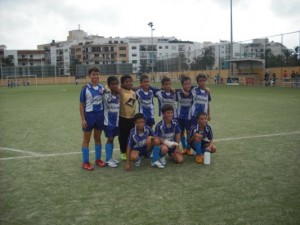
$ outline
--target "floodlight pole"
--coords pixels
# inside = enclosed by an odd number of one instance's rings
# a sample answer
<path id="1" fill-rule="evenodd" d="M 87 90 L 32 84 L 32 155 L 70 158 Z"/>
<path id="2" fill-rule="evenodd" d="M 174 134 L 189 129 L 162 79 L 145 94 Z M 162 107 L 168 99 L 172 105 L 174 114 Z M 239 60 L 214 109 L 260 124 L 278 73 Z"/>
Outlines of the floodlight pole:
<path id="1" fill-rule="evenodd" d="M 151 29 L 151 63 L 152 77 L 154 72 L 153 66 L 154 62 L 153 64 L 153 57 L 154 59 L 153 54 L 153 30 L 155 30 L 153 27 L 153 22 L 149 22 L 148 25 Z"/>
<path id="2" fill-rule="evenodd" d="M 232 14 L 232 0 L 230 0 L 230 28 L 231 32 L 230 43 L 230 60 L 234 59 L 233 58 L 233 29 Z M 231 60 L 230 62 L 230 74 L 231 78 L 233 74 L 233 65 Z"/>

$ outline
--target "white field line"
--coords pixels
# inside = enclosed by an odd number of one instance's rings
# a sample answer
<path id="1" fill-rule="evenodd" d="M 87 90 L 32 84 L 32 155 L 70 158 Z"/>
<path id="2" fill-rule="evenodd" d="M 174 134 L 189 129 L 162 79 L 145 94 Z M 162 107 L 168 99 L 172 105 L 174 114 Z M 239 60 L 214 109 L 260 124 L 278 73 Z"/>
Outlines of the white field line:
<path id="1" fill-rule="evenodd" d="M 0 161 L 5 160 L 19 159 L 32 158 L 36 158 L 41 157 L 39 158 L 49 157 L 64 156 L 68 155 L 72 155 L 81 154 L 81 152 L 80 151 L 76 152 L 57 153 L 45 154 L 40 154 L 30 151 L 21 150 L 17 149 L 2 147 L 0 147 L 0 150 L 4 150 L 18 152 L 30 154 L 32 155 L 26 156 L 12 157 L 0 158 Z M 251 139 L 268 137 L 281 136 L 287 135 L 300 134 L 300 131 L 296 131 L 294 132 L 290 132 L 273 134 L 259 135 L 248 136 L 240 137 L 226 138 L 213 140 L 216 142 L 229 141 L 230 141 L 246 139 Z M 114 151 L 117 151 L 121 149 L 119 149 L 114 149 Z"/>

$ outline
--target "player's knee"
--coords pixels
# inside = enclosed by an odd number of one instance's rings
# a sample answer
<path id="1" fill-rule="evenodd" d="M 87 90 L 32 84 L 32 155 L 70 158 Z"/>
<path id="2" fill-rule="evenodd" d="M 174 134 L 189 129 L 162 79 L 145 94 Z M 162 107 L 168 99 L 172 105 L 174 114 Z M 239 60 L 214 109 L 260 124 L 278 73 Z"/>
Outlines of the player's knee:
<path id="1" fill-rule="evenodd" d="M 211 153 L 215 153 L 217 150 L 217 149 L 214 145 L 211 149 Z"/>
<path id="2" fill-rule="evenodd" d="M 176 154 L 175 159 L 176 163 L 180 164 L 183 163 L 184 160 L 183 159 L 182 155 L 177 153 Z"/>
<path id="3" fill-rule="evenodd" d="M 161 153 L 165 155 L 166 154 L 167 154 L 169 150 L 167 146 L 163 145 L 162 145 L 161 149 Z"/>
<path id="4" fill-rule="evenodd" d="M 159 146 L 160 144 L 160 139 L 156 137 L 154 137 L 152 141 L 153 145 L 155 146 Z"/>

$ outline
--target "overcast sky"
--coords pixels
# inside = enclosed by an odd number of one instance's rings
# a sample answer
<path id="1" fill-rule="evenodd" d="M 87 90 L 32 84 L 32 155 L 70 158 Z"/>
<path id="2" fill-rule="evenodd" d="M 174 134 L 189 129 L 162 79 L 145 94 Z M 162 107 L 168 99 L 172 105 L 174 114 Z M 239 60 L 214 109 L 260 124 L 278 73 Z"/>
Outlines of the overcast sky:
<path id="1" fill-rule="evenodd" d="M 78 25 L 89 34 L 99 35 L 107 37 L 144 36 L 150 36 L 151 32 L 147 24 L 151 21 L 155 27 L 154 36 L 159 37 L 175 36 L 179 39 L 200 42 L 208 41 L 217 42 L 221 40 L 230 40 L 230 0 L 151 0 L 147 1 L 139 0 L 34 0 L 0 0 L 0 44 L 6 45 L 8 49 L 36 49 L 37 45 L 48 43 L 53 39 L 57 41 L 65 41 L 69 30 L 78 29 Z M 300 0 L 233 0 L 233 41 L 241 41 L 300 30 Z M 293 47 L 300 45 L 299 33 L 284 36 L 284 41 Z M 281 36 L 272 38 L 276 41 L 281 41 Z"/>

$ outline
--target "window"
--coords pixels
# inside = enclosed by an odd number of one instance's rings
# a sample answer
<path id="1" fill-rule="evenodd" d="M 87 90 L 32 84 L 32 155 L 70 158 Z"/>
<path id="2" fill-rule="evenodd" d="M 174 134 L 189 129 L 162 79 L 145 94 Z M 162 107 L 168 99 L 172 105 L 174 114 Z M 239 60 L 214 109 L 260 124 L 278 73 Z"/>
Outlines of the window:
<path id="1" fill-rule="evenodd" d="M 126 57 L 126 54 L 120 54 L 119 57 Z"/>
<path id="2" fill-rule="evenodd" d="M 162 46 L 159 46 L 159 49 L 162 49 Z"/>
<path id="3" fill-rule="evenodd" d="M 132 57 L 137 57 L 137 54 L 133 53 L 135 54 L 132 54 Z"/>
<path id="4" fill-rule="evenodd" d="M 125 45 L 124 47 L 119 47 L 119 50 L 126 50 L 126 49 Z"/>
<path id="5" fill-rule="evenodd" d="M 138 49 L 137 48 L 136 46 L 132 46 L 133 51 L 134 49 Z"/>
<path id="6" fill-rule="evenodd" d="M 168 49 L 168 46 L 165 46 L 165 49 Z"/>
<path id="7" fill-rule="evenodd" d="M 137 60 L 132 60 L 132 64 L 137 64 Z"/>

